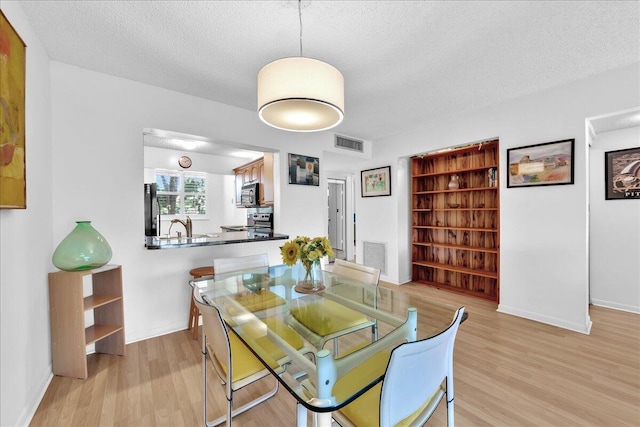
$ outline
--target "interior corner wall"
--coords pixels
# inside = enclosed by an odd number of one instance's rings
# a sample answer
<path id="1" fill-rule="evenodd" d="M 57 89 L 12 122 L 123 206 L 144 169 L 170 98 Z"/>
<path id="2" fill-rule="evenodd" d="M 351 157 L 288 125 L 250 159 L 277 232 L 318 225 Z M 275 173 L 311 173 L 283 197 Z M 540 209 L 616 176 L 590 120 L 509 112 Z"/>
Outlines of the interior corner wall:
<path id="1" fill-rule="evenodd" d="M 592 304 L 616 309 L 640 313 L 640 200 L 605 200 L 605 152 L 636 147 L 640 147 L 640 127 L 635 127 L 596 134 L 590 149 L 590 297 Z"/>
<path id="2" fill-rule="evenodd" d="M 0 209 L 0 414 L 0 426 L 23 426 L 29 423 L 51 378 L 51 363 L 47 274 L 53 267 L 51 263 L 52 223 L 51 109 L 49 59 L 18 2 L 3 1 L 0 6 L 8 20 L 26 44 L 26 92 L 25 97 L 26 173 L 27 209 Z"/>
<path id="3" fill-rule="evenodd" d="M 631 65 L 499 104 L 453 116 L 434 117 L 404 132 L 375 141 L 374 158 L 397 164 L 401 158 L 435 150 L 495 138 L 500 141 L 500 299 L 498 311 L 527 318 L 583 333 L 590 333 L 591 322 L 588 311 L 587 206 L 588 178 L 585 118 L 616 111 L 621 111 L 640 105 L 640 66 L 636 63 Z M 566 139 L 575 138 L 574 169 L 574 184 L 525 188 L 506 188 L 507 165 L 506 149 Z M 391 197 L 358 200 L 358 240 L 385 241 L 391 254 L 399 254 L 388 261 L 390 279 L 400 280 L 410 276 L 411 261 L 408 229 L 399 218 L 409 218 L 410 205 L 393 189 Z M 379 227 L 380 223 L 395 224 L 390 227 Z"/>

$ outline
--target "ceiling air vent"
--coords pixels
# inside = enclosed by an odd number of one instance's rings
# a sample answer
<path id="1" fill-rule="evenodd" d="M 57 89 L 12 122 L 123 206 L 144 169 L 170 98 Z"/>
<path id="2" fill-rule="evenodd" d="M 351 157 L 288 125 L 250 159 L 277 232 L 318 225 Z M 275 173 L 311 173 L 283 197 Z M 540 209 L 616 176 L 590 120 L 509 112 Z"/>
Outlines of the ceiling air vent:
<path id="1" fill-rule="evenodd" d="M 337 135 L 335 135 L 335 147 L 345 149 L 347 149 L 363 153 L 363 141 L 352 139 Z"/>

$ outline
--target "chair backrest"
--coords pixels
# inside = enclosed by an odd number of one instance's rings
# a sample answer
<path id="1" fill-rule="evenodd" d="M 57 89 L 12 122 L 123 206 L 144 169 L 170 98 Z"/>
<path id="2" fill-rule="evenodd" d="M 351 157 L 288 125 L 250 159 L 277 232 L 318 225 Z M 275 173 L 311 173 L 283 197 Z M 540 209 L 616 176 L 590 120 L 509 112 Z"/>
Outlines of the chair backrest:
<path id="1" fill-rule="evenodd" d="M 446 379 L 446 394 L 449 401 L 453 400 L 453 349 L 455 339 L 465 308 L 461 307 L 456 312 L 453 320 L 448 328 L 436 336 L 423 340 L 403 344 L 395 348 L 392 352 L 383 381 L 380 400 L 380 426 L 392 426 L 411 415 L 423 407 Z M 428 417 L 429 413 L 423 417 L 423 423 Z"/>
<path id="2" fill-rule="evenodd" d="M 232 393 L 231 386 L 232 371 L 231 346 L 228 331 L 219 311 L 216 307 L 202 302 L 199 287 L 194 287 L 193 292 L 194 296 L 194 300 L 202 316 L 203 322 L 203 351 L 213 352 L 211 359 L 217 372 L 220 377 L 225 379 L 225 389 L 229 399 Z"/>
<path id="3" fill-rule="evenodd" d="M 358 280 L 368 284 L 377 286 L 379 281 L 380 274 L 380 270 L 376 268 L 370 267 L 339 259 L 335 259 L 332 272 L 336 274 Z"/>
<path id="4" fill-rule="evenodd" d="M 237 271 L 262 267 L 269 267 L 269 262 L 268 255 L 264 252 L 263 254 L 259 254 L 239 257 L 217 258 L 213 260 L 214 272 L 216 274 L 224 274 Z"/>

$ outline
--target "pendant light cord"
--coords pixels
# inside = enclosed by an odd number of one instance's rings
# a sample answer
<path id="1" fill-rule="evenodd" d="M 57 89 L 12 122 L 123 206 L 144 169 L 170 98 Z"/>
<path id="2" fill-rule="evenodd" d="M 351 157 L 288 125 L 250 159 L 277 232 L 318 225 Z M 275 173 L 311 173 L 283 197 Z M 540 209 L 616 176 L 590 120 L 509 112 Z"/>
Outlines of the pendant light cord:
<path id="1" fill-rule="evenodd" d="M 303 51 L 302 32 L 302 24 L 301 5 L 301 0 L 298 0 L 299 17 L 300 31 L 299 37 L 300 47 L 300 57 L 303 57 Z"/>

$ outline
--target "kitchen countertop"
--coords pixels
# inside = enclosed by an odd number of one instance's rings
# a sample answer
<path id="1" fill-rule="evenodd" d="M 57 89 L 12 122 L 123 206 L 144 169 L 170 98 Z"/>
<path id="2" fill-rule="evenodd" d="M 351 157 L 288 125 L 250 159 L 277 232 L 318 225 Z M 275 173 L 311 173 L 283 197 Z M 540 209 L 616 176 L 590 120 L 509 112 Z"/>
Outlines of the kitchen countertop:
<path id="1" fill-rule="evenodd" d="M 158 237 L 150 236 L 145 237 L 145 245 L 148 250 L 162 249 L 169 249 L 229 244 L 244 243 L 275 240 L 285 240 L 290 239 L 288 235 L 273 233 L 257 233 L 253 231 L 236 231 L 232 232 L 225 232 L 202 234 L 195 235 L 192 237 L 179 237 L 172 236 L 168 238 L 165 236 Z"/>

